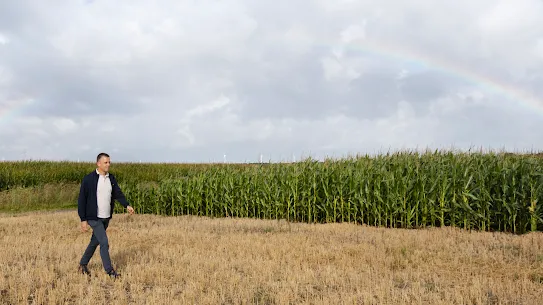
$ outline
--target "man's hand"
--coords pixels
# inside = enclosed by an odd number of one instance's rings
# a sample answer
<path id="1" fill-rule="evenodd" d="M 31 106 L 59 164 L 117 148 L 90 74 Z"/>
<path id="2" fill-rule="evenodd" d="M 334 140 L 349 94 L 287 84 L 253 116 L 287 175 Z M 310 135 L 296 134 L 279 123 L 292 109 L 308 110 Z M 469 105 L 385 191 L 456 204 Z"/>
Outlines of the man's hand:
<path id="1" fill-rule="evenodd" d="M 129 211 L 130 215 L 134 214 L 134 209 L 130 206 L 128 206 L 127 209 Z"/>
<path id="2" fill-rule="evenodd" d="M 88 222 L 86 221 L 82 221 L 81 224 L 81 232 L 86 232 L 88 228 Z"/>

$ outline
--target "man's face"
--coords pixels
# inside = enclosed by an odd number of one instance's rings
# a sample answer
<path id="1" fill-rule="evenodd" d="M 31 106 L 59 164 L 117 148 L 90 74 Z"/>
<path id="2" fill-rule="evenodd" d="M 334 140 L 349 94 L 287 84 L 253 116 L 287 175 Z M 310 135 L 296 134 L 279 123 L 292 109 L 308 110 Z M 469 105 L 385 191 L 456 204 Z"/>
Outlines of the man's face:
<path id="1" fill-rule="evenodd" d="M 100 159 L 97 163 L 97 168 L 98 166 L 99 170 L 104 171 L 102 172 L 107 173 L 109 172 L 110 162 L 110 158 L 108 157 L 104 157 L 104 156 L 100 158 Z"/>

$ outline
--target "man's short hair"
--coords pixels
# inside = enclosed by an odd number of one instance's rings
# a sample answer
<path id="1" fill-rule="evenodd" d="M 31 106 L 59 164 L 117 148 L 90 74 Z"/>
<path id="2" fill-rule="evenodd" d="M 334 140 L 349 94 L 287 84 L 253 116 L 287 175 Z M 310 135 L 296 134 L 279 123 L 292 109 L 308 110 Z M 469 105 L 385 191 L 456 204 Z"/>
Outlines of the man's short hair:
<path id="1" fill-rule="evenodd" d="M 106 157 L 109 158 L 110 156 L 106 153 L 99 153 L 97 156 L 96 162 L 100 162 L 99 161 L 102 157 Z"/>

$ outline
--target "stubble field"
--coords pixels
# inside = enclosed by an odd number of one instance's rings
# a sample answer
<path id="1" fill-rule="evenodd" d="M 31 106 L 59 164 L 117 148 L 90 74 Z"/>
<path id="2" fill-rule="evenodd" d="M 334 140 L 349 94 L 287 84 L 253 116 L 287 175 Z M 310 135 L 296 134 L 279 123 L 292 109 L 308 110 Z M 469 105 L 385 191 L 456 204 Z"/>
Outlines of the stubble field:
<path id="1" fill-rule="evenodd" d="M 520 235 L 505 233 L 477 232 L 448 227 L 415 230 L 378 228 L 351 224 L 318 224 L 288 223 L 284 221 L 228 218 L 210 218 L 191 216 L 167 217 L 163 216 L 115 214 L 108 231 L 112 261 L 123 277 L 115 282 L 104 274 L 98 248 L 89 266 L 93 276 L 89 278 L 77 273 L 77 264 L 91 236 L 91 231 L 81 233 L 76 210 L 58 212 L 31 212 L 23 214 L 0 214 L 0 304 L 102 304 L 110 302 L 116 304 L 540 304 L 543 299 L 543 233 L 536 232 Z"/>

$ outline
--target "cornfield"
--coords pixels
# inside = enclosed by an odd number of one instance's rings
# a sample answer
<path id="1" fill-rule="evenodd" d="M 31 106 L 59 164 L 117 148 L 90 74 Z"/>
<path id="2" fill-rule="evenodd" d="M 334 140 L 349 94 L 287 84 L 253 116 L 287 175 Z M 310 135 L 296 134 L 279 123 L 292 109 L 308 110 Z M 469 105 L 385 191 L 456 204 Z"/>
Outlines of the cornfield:
<path id="1" fill-rule="evenodd" d="M 419 228 L 429 226 L 453 226 L 470 230 L 497 231 L 520 233 L 543 230 L 543 209 L 540 204 L 543 192 L 543 159 L 532 155 L 485 153 L 459 153 L 435 151 L 426 153 L 404 152 L 375 156 L 362 156 L 321 162 L 310 159 L 291 164 L 221 165 L 114 164 L 111 171 L 116 174 L 126 197 L 138 213 L 149 213 L 161 215 L 198 215 L 212 217 L 244 217 L 266 219 L 284 219 L 294 222 L 318 223 L 333 222 L 348 222 L 397 228 Z M 28 185 L 41 183 L 48 180 L 79 182 L 83 175 L 94 168 L 93 164 L 84 165 L 39 163 L 23 165 L 36 170 L 21 170 L 19 175 L 9 175 L 10 170 L 0 169 L 3 178 L 8 174 L 8 181 L 22 181 Z M 44 172 L 51 173 L 45 178 L 38 176 Z M 10 165 L 15 172 L 18 165 Z M 117 213 L 122 209 L 117 205 Z"/>
<path id="2" fill-rule="evenodd" d="M 296 164 L 273 164 L 265 166 L 235 167 L 210 167 L 182 179 L 166 179 L 157 183 L 124 183 L 123 188 L 128 198 L 139 213 L 150 213 L 164 215 L 182 215 L 187 214 L 214 217 L 244 217 L 268 219 L 285 219 L 289 221 L 313 223 L 332 222 L 351 222 L 398 228 L 416 228 L 430 226 L 453 226 L 468 229 L 488 231 L 505 231 L 519 233 L 543 229 L 543 209 L 540 204 L 543 192 L 542 159 L 530 156 L 487 154 L 459 154 L 435 152 L 422 154 L 414 153 L 403 153 L 320 162 L 309 159 Z"/>

